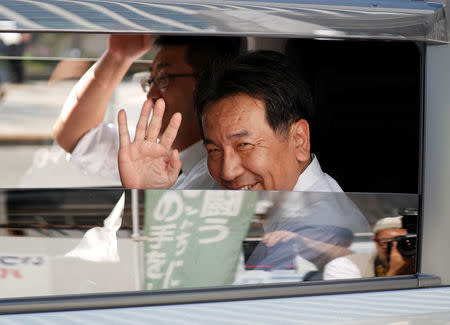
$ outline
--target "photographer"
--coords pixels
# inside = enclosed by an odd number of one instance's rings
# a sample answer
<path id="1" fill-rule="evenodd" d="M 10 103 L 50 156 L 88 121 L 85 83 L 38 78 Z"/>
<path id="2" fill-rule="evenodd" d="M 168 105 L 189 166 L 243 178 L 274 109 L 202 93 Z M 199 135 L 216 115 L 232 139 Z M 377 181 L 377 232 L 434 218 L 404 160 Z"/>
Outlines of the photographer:
<path id="1" fill-rule="evenodd" d="M 416 218 L 411 216 L 398 216 L 380 219 L 375 225 L 373 230 L 374 232 L 373 240 L 376 247 L 376 251 L 372 253 L 358 253 L 334 259 L 325 266 L 324 275 L 324 280 L 376 277 L 413 274 L 415 270 L 416 238 L 415 227 L 410 227 L 416 224 Z"/>

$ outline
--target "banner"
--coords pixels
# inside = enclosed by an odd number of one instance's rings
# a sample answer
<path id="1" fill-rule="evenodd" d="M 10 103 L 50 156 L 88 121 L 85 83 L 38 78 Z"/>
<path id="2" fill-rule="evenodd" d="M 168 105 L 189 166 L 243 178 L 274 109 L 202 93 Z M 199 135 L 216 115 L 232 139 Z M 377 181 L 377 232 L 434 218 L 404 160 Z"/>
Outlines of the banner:
<path id="1" fill-rule="evenodd" d="M 227 285 L 233 283 L 237 265 L 241 254 L 242 242 L 245 238 L 254 213 L 257 198 L 257 192 L 236 191 L 200 190 L 146 190 L 145 195 L 145 208 L 144 231 L 147 238 L 144 245 L 145 275 L 145 283 L 146 289 L 159 289 Z"/>

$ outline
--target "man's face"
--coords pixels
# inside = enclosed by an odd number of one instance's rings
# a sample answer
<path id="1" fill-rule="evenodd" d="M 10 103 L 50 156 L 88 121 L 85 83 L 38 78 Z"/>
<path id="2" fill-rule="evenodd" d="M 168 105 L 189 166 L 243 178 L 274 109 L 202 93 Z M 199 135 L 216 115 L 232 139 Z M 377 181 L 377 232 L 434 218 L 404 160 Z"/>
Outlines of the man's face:
<path id="1" fill-rule="evenodd" d="M 224 189 L 259 190 L 290 190 L 295 186 L 298 177 L 302 170 L 302 163 L 298 161 L 295 141 L 291 131 L 286 137 L 275 134 L 265 117 L 265 106 L 264 101 L 253 98 L 245 94 L 239 94 L 222 99 L 206 108 L 203 118 L 203 125 L 206 147 L 208 154 L 208 168 L 211 175 Z"/>
<path id="2" fill-rule="evenodd" d="M 407 230 L 405 229 L 396 228 L 392 228 L 390 229 L 386 229 L 378 232 L 375 237 L 375 242 L 378 254 L 382 262 L 386 265 L 387 265 L 388 258 L 387 253 L 388 255 L 388 242 L 392 239 L 398 236 L 402 236 L 407 234 Z"/>
<path id="3" fill-rule="evenodd" d="M 159 98 L 163 98 L 166 105 L 161 131 L 164 131 L 172 115 L 177 112 L 181 112 L 183 120 L 176 141 L 175 139 L 174 147 L 182 150 L 186 147 L 197 141 L 201 138 L 200 131 L 194 109 L 193 96 L 196 80 L 194 76 L 170 77 L 167 87 L 160 89 L 152 84 L 150 90 L 147 95 L 147 98 L 155 101 Z M 162 46 L 154 59 L 152 67 L 151 76 L 155 77 L 162 72 L 168 74 L 194 74 L 194 69 L 185 61 L 187 46 Z M 187 142 L 186 145 L 180 144 L 184 142 Z M 196 138 L 191 141 L 190 137 Z"/>

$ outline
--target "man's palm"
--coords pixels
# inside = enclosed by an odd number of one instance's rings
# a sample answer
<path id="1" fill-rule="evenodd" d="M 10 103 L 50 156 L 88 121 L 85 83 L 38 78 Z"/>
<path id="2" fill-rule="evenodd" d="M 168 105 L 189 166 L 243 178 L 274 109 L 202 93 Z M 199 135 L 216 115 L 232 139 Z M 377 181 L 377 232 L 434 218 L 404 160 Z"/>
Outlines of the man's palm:
<path id="1" fill-rule="evenodd" d="M 120 137 L 119 162 L 119 170 L 123 186 L 129 188 L 170 188 L 176 182 L 181 166 L 181 162 L 177 150 L 171 151 L 171 147 L 176 135 L 181 122 L 181 114 L 178 113 L 174 114 L 159 143 L 157 143 L 157 138 L 160 132 L 162 119 L 164 112 L 164 101 L 160 98 L 155 105 L 153 116 L 149 126 L 147 127 L 148 118 L 152 107 L 151 101 L 146 101 L 143 106 L 136 130 L 136 134 L 134 142 L 130 142 L 126 119 L 126 115 L 124 111 L 119 112 L 119 131 Z"/>

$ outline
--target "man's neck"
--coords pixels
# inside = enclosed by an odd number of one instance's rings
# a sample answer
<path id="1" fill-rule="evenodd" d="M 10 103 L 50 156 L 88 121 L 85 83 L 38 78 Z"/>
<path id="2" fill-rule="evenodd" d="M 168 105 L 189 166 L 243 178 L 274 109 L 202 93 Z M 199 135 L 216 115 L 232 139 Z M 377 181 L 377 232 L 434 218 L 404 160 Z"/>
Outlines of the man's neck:
<path id="1" fill-rule="evenodd" d="M 311 164 L 312 160 L 312 159 L 311 155 L 310 155 L 308 160 L 305 161 L 300 163 L 299 168 L 299 172 L 298 176 L 303 173 L 310 164 Z"/>
<path id="2" fill-rule="evenodd" d="M 315 157 L 311 154 L 308 160 L 307 160 L 303 162 L 299 163 L 298 174 L 297 178 L 293 187 L 292 190 L 302 190 L 300 189 L 301 187 L 303 191 L 304 190 L 305 182 L 304 184 L 305 178 L 306 177 L 304 174 L 303 178 L 302 175 L 312 163 Z M 301 180 L 302 177 L 303 179 L 303 183 Z M 312 185 L 310 184 L 311 185 L 306 185 L 308 186 Z"/>

